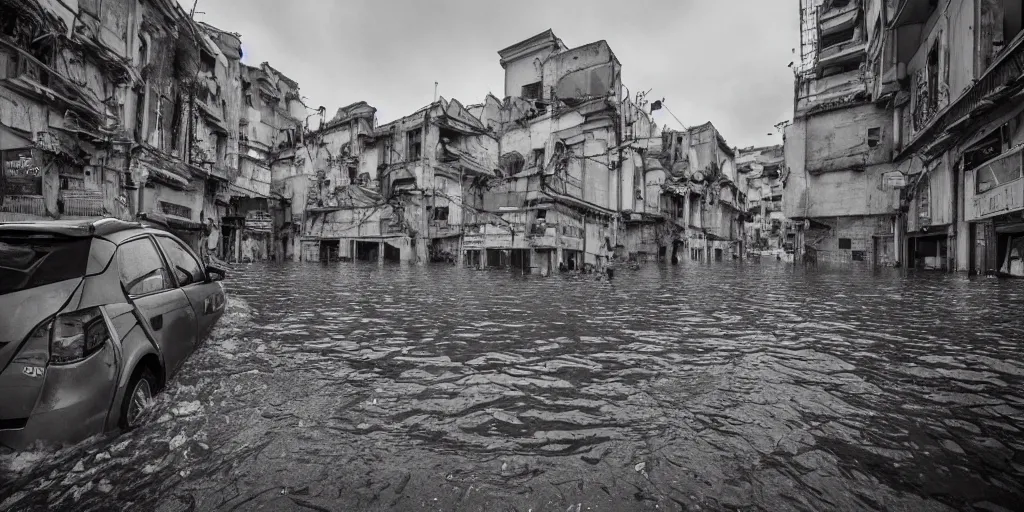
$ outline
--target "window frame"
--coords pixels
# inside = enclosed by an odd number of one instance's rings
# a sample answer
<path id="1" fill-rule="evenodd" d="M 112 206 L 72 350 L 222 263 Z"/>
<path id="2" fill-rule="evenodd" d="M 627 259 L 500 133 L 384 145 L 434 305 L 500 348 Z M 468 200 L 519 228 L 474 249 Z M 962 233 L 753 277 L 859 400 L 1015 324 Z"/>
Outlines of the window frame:
<path id="1" fill-rule="evenodd" d="M 118 265 L 118 279 L 121 283 L 127 296 L 132 300 L 158 294 L 173 290 L 179 287 L 173 285 L 177 282 L 174 273 L 170 271 L 167 261 L 158 243 L 151 234 L 146 233 L 126 239 L 117 245 L 114 257 Z M 168 284 L 171 285 L 158 290 L 136 295 L 132 294 L 128 285 L 121 280 L 121 262 L 119 258 L 119 251 L 125 246 L 129 244 L 144 239 L 148 240 L 154 246 L 162 268 L 168 277 Z"/>
<path id="2" fill-rule="evenodd" d="M 154 234 L 152 235 L 166 266 L 173 278 L 175 284 L 174 288 L 182 288 L 197 284 L 204 284 L 206 281 L 206 269 L 201 260 L 185 243 L 167 234 Z M 168 253 L 164 248 L 159 239 L 166 239 L 182 248 L 185 252 L 198 266 L 200 274 L 200 279 L 183 285 L 175 271 L 176 267 L 172 267 L 171 259 Z"/>
<path id="3" fill-rule="evenodd" d="M 412 162 L 422 160 L 424 154 L 423 147 L 423 136 L 421 128 L 406 131 L 406 162 Z M 414 145 L 417 147 L 416 154 L 413 154 L 413 149 Z"/>

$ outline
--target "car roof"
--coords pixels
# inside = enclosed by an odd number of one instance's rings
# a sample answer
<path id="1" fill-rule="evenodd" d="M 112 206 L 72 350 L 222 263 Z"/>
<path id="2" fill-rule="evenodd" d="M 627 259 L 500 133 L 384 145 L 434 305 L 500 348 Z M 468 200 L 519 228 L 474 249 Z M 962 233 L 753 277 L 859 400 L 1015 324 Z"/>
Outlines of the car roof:
<path id="1" fill-rule="evenodd" d="M 113 218 L 102 218 L 98 219 L 64 220 L 29 221 L 17 222 L 6 222 L 0 223 L 0 234 L 27 232 L 52 234 L 70 237 L 85 237 L 100 236 L 105 237 L 128 230 L 135 230 L 143 228 L 142 224 Z"/>

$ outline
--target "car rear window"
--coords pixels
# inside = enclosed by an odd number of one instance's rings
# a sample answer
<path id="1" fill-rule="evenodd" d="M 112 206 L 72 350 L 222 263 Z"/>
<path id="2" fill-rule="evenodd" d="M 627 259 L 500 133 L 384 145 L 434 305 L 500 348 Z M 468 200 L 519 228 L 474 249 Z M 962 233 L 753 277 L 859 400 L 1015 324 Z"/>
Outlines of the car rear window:
<path id="1" fill-rule="evenodd" d="M 91 242 L 91 238 L 71 238 L 48 235 L 13 235 L 5 234 L 0 236 L 0 295 L 16 292 L 70 279 L 83 277 L 86 273 Z"/>

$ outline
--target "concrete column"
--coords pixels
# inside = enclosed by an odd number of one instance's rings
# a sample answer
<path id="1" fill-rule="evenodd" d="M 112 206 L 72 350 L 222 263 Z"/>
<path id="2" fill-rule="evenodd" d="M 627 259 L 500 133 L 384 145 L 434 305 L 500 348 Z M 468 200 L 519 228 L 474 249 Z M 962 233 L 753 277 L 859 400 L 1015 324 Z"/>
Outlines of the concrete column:
<path id="1" fill-rule="evenodd" d="M 385 245 L 383 241 L 378 242 L 378 265 L 383 265 L 384 263 L 384 253 Z"/>
<path id="2" fill-rule="evenodd" d="M 971 259 L 970 254 L 971 246 L 972 245 L 970 223 L 965 220 L 966 214 L 966 198 L 969 192 L 966 189 L 966 181 L 963 163 L 961 162 L 955 170 L 956 182 L 956 227 L 955 231 L 956 235 L 955 242 L 955 270 L 959 272 L 969 272 Z"/>

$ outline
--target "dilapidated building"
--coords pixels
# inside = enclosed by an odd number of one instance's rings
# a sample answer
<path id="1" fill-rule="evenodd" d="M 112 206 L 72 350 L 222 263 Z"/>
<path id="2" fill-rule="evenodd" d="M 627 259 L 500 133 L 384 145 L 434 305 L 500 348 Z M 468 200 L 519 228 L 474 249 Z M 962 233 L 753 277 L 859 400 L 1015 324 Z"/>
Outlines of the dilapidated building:
<path id="1" fill-rule="evenodd" d="M 878 53 L 871 61 L 879 77 L 872 92 L 876 101 L 887 101 L 893 108 L 892 124 L 896 127 L 892 155 L 906 185 L 900 206 L 904 236 L 902 250 L 908 267 L 1024 275 L 1024 238 L 1019 234 L 1024 232 L 1024 180 L 1020 149 L 1024 139 L 1024 30 L 1024 11 L 1019 0 L 906 0 L 879 10 L 885 30 Z"/>
<path id="2" fill-rule="evenodd" d="M 783 177 L 785 196 L 783 207 L 786 218 L 799 221 L 801 228 L 797 236 L 797 253 L 817 260 L 841 263 L 892 264 L 898 261 L 896 216 L 899 198 L 899 181 L 892 162 L 893 134 L 892 110 L 887 104 L 873 101 L 870 90 L 874 75 L 867 65 L 868 51 L 877 47 L 883 34 L 882 26 L 875 22 L 882 0 L 801 0 L 802 61 L 797 70 L 794 121 L 785 131 L 786 168 Z"/>
<path id="3" fill-rule="evenodd" d="M 297 86 L 265 64 L 258 69 L 242 66 L 240 36 L 198 23 L 173 0 L 119 0 L 64 2 L 0 0 L 0 154 L 4 163 L 0 181 L 0 221 L 110 216 L 125 219 L 144 219 L 174 231 L 201 254 L 237 261 L 263 259 L 272 253 L 269 246 L 245 242 L 251 238 L 271 238 L 270 166 L 301 137 Z M 245 205 L 251 198 L 262 202 L 254 207 Z"/>
<path id="4" fill-rule="evenodd" d="M 483 209 L 478 191 L 481 183 L 495 174 L 498 140 L 478 117 L 457 101 L 441 98 L 416 113 L 377 127 L 374 108 L 362 102 L 340 109 L 333 120 L 307 136 L 303 149 L 308 179 L 303 214 L 303 259 L 328 261 L 335 259 L 424 263 L 431 260 L 445 259 L 455 261 L 458 257 L 466 218 Z"/>
<path id="5" fill-rule="evenodd" d="M 482 184 L 480 209 L 468 225 L 462 248 L 471 262 L 484 266 L 510 266 L 544 274 L 558 267 L 575 268 L 606 263 L 626 243 L 629 230 L 622 221 L 621 211 L 643 212 L 642 199 L 637 199 L 637 188 L 643 189 L 643 156 L 656 130 L 648 115 L 630 97 L 621 80 L 622 65 L 604 40 L 570 49 L 549 30 L 499 51 L 505 74 L 505 101 L 490 97 L 479 109 L 482 121 L 498 138 L 498 172 Z"/>
<path id="6" fill-rule="evenodd" d="M 795 242 L 795 235 L 791 228 L 792 223 L 786 219 L 783 211 L 784 191 L 781 177 L 786 166 L 783 145 L 745 148 L 737 151 L 736 163 L 739 174 L 748 183 L 746 209 L 750 221 L 746 223 L 747 249 L 752 252 L 777 252 L 781 250 L 791 251 Z"/>
<path id="7" fill-rule="evenodd" d="M 1024 208 L 1024 176 L 1019 156 L 1024 120 L 1024 81 L 1019 80 L 1024 66 L 1024 16 L 1019 0 L 803 0 L 804 60 L 797 75 L 796 118 L 786 133 L 786 217 L 806 220 L 800 246 L 820 260 L 873 262 L 925 269 L 1014 273 L 1024 252 L 1017 247 Z"/>
<path id="8" fill-rule="evenodd" d="M 4 0 L 0 2 L 0 160 L 3 166 L 0 176 L 0 221 L 88 217 L 106 215 L 132 219 L 138 195 L 126 192 L 137 185 L 128 171 L 131 160 L 136 124 L 133 120 L 139 108 L 136 88 L 143 83 L 132 42 L 139 30 L 137 6 L 112 2 L 102 10 L 97 2 L 85 3 L 78 8 L 61 5 L 44 6 L 32 1 Z"/>

